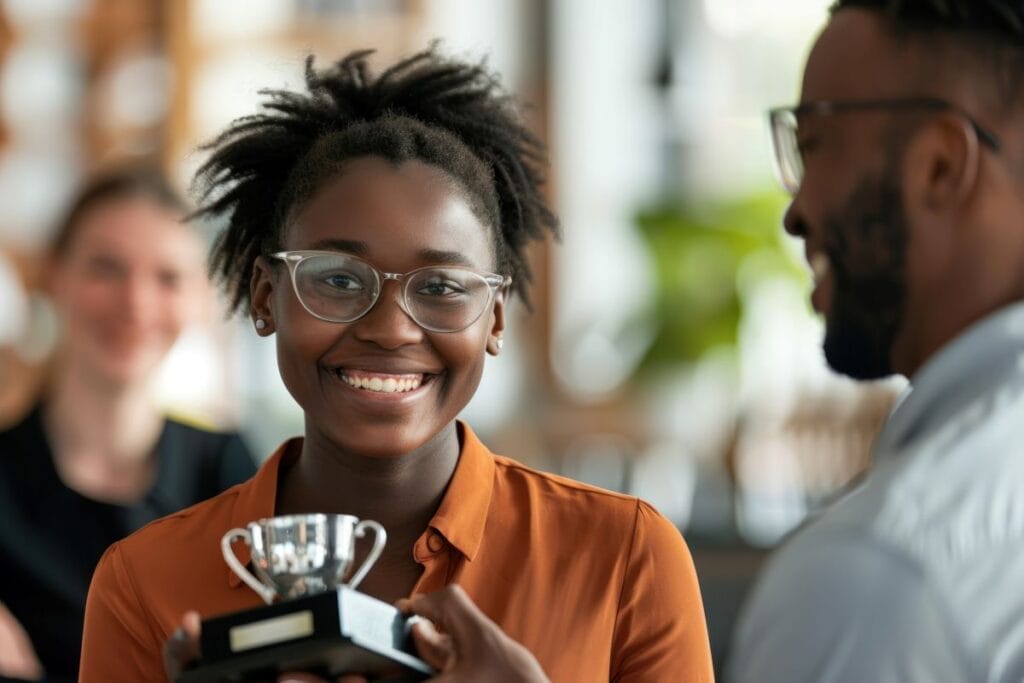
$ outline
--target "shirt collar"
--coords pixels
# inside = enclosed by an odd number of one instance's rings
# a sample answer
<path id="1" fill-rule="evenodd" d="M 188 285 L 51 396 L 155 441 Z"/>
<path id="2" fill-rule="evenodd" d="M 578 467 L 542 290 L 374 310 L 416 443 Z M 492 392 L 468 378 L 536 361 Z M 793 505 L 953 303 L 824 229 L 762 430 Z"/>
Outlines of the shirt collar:
<path id="1" fill-rule="evenodd" d="M 460 456 L 454 473 L 439 507 L 430 523 L 446 540 L 469 560 L 473 560 L 481 544 L 494 485 L 494 456 L 483 444 L 468 425 L 459 421 L 458 426 L 462 440 Z M 242 487 L 232 513 L 232 528 L 244 528 L 250 522 L 273 515 L 279 471 L 300 456 L 302 439 L 296 438 L 283 443 L 261 467 L 248 484 Z M 235 544 L 238 558 L 244 566 L 250 562 L 251 555 L 247 545 Z M 227 567 L 229 584 L 233 588 L 241 585 L 241 579 Z"/>
<path id="2" fill-rule="evenodd" d="M 911 380 L 911 390 L 895 408 L 878 439 L 875 449 L 878 458 L 901 451 L 919 434 L 926 433 L 949 419 L 964 406 L 996 386 L 1024 379 L 1024 301 L 1003 308 L 973 324 L 928 360 Z"/>
<path id="3" fill-rule="evenodd" d="M 481 544 L 493 491 L 495 466 L 493 454 L 483 444 L 468 425 L 460 421 L 458 425 L 462 439 L 462 446 L 459 461 L 442 501 L 429 525 L 435 529 L 453 546 L 470 561 L 474 559 Z"/>

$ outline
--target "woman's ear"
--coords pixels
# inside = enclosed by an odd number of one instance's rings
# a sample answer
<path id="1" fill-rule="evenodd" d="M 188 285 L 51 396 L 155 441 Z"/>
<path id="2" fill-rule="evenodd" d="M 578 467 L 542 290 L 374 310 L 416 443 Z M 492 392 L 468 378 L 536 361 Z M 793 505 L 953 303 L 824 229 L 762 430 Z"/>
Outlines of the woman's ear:
<path id="1" fill-rule="evenodd" d="M 250 286 L 250 312 L 257 334 L 261 336 L 268 336 L 276 330 L 273 311 L 274 271 L 272 267 L 264 257 L 260 255 L 254 263 Z"/>
<path id="2" fill-rule="evenodd" d="M 493 356 L 497 356 L 500 352 L 503 344 L 503 338 L 506 322 L 506 318 L 505 314 L 507 297 L 509 292 L 509 285 L 503 285 L 496 293 L 492 311 L 493 318 L 486 349 L 487 353 Z"/>
<path id="3" fill-rule="evenodd" d="M 45 256 L 41 264 L 41 288 L 44 293 L 52 299 L 58 298 L 62 290 L 66 286 L 65 279 L 66 257 L 50 253 Z"/>

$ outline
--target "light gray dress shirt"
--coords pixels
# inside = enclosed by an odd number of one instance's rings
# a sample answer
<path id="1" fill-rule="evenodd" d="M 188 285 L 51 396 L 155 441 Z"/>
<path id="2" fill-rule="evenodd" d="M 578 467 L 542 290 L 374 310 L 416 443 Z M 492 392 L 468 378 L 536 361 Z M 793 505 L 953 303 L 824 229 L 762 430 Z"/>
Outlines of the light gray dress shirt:
<path id="1" fill-rule="evenodd" d="M 771 559 L 751 595 L 734 636 L 726 676 L 729 681 L 767 683 L 1024 682 L 1024 303 L 1017 303 L 978 322 L 933 356 L 913 378 L 911 391 L 891 414 L 876 444 L 873 467 L 863 484 L 796 533 Z"/>

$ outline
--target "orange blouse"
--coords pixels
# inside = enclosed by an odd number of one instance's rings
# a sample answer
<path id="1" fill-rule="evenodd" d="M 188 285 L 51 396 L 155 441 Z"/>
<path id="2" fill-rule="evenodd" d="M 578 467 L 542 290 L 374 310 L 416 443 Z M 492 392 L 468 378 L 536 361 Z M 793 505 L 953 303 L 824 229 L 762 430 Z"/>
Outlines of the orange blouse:
<path id="1" fill-rule="evenodd" d="M 424 570 L 413 592 L 431 592 L 453 582 L 459 583 L 487 615 L 534 654 L 552 681 L 577 683 L 603 681 L 638 683 L 712 681 L 713 673 L 702 604 L 692 560 L 678 530 L 643 501 L 527 468 L 512 460 L 491 454 L 467 426 L 462 425 L 463 445 L 456 471 L 434 517 L 411 551 Z M 165 681 L 161 648 L 188 609 L 197 609 L 204 618 L 264 604 L 231 570 L 220 555 L 220 538 L 227 530 L 273 514 L 278 472 L 300 456 L 301 439 L 284 443 L 252 479 L 212 499 L 155 522 L 109 548 L 95 572 L 88 596 L 80 678 L 85 683 Z M 239 560 L 249 562 L 239 544 Z"/>

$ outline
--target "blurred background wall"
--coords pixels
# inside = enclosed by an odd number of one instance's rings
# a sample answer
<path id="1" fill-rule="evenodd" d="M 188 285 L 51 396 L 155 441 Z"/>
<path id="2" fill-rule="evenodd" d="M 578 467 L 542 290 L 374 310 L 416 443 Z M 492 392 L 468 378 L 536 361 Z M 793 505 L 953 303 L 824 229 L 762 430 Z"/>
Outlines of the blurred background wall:
<path id="1" fill-rule="evenodd" d="M 736 609 L 765 551 L 867 467 L 869 446 L 900 384 L 854 385 L 831 376 L 820 355 L 821 324 L 810 314 L 801 247 L 785 238 L 779 226 L 786 199 L 771 177 L 764 110 L 796 99 L 805 51 L 825 19 L 829 0 L 238 0 L 6 0 L 0 3 L 0 425 L 27 408 L 45 374 L 47 353 L 58 330 L 38 284 L 41 253 L 74 185 L 89 171 L 126 159 L 155 156 L 184 189 L 203 155 L 197 148 L 234 118 L 255 111 L 261 87 L 298 87 L 307 54 L 323 65 L 355 48 L 373 47 L 384 64 L 440 38 L 451 54 L 488 59 L 511 90 L 532 104 L 526 116 L 551 147 L 550 191 L 564 226 L 564 243 L 535 249 L 535 311 L 516 310 L 503 356 L 490 360 L 481 389 L 465 414 L 493 449 L 536 466 L 650 499 L 685 532 L 699 565 L 716 659 L 722 659 Z M 301 431 L 301 416 L 278 378 L 272 340 L 257 339 L 248 321 L 218 317 L 187 333 L 171 355 L 156 390 L 169 411 L 208 423 L 240 426 L 256 452 L 267 455 L 283 438 Z"/>

